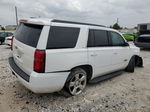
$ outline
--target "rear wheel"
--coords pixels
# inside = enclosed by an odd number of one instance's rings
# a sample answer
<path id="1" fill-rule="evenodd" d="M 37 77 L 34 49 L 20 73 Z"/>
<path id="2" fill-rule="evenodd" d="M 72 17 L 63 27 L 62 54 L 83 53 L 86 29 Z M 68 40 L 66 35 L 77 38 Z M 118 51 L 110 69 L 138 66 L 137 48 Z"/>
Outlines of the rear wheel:
<path id="1" fill-rule="evenodd" d="M 64 90 L 68 93 L 69 93 L 70 96 L 75 96 L 81 94 L 79 93 L 83 93 L 81 92 L 85 89 L 87 82 L 87 73 L 85 72 L 86 71 L 80 68 L 77 68 L 73 70 L 72 71 L 69 76 L 65 85 Z"/>
<path id="2" fill-rule="evenodd" d="M 130 60 L 128 65 L 126 69 L 127 72 L 129 72 L 133 73 L 135 68 L 135 56 L 133 56 Z"/>

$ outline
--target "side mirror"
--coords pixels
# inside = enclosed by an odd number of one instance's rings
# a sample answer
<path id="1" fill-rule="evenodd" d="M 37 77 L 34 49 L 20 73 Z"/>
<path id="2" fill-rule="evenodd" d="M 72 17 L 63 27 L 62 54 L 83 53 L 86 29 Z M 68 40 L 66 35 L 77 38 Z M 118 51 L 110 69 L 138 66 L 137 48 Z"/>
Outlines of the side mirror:
<path id="1" fill-rule="evenodd" d="M 125 42 L 124 46 L 129 46 L 129 43 Z"/>

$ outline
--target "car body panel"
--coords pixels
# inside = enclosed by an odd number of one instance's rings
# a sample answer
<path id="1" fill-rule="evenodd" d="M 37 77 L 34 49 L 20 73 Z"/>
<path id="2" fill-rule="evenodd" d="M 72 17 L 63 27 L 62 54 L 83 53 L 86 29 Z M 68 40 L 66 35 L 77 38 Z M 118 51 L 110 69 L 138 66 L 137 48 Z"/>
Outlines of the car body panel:
<path id="1" fill-rule="evenodd" d="M 31 74 L 32 70 L 33 72 L 33 68 L 34 56 L 35 48 L 29 46 L 22 43 L 14 38 L 13 49 L 13 56 L 16 63 L 25 73 L 30 74 Z"/>
<path id="2" fill-rule="evenodd" d="M 128 46 L 118 46 L 100 47 L 88 48 L 87 46 L 89 29 L 97 29 L 102 30 L 113 31 L 118 33 L 121 35 L 118 31 L 108 28 L 104 27 L 92 26 L 88 25 L 72 24 L 61 23 L 51 22 L 53 20 L 49 19 L 44 20 L 40 19 L 27 19 L 26 23 L 44 25 L 44 26 L 41 33 L 36 47 L 31 47 L 15 39 L 14 38 L 13 46 L 13 50 L 10 55 L 10 57 L 13 57 L 15 62 L 17 66 L 27 74 L 30 76 L 29 82 L 24 81 L 17 73 L 15 73 L 21 83 L 34 92 L 37 93 L 53 92 L 58 91 L 62 89 L 69 75 L 71 70 L 79 66 L 89 65 L 93 68 L 93 73 L 91 79 L 116 71 L 116 70 L 125 69 L 128 64 L 131 57 L 135 55 L 139 55 L 139 48 L 136 47 L 132 45 Z M 49 33 L 51 26 L 58 26 L 69 27 L 80 28 L 80 32 L 77 41 L 76 46 L 73 48 L 61 49 L 46 49 L 47 42 Z M 45 69 L 45 73 L 38 73 L 33 70 L 34 60 L 34 54 L 37 49 L 40 50 L 45 50 L 46 54 Z M 15 72 L 14 70 L 11 71 Z M 123 37 L 122 38 L 125 40 Z"/>

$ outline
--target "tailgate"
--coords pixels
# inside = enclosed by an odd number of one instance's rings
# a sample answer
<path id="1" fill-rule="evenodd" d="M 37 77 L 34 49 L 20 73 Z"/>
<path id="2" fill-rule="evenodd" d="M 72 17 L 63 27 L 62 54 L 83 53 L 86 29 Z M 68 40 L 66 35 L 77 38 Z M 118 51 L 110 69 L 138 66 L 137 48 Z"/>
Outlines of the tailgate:
<path id="1" fill-rule="evenodd" d="M 27 45 L 23 44 L 22 43 L 15 39 L 14 41 L 13 48 L 13 57 L 15 62 L 18 66 L 19 67 L 26 73 L 29 75 L 33 70 L 34 55 L 35 50 L 36 49 Z"/>
<path id="2" fill-rule="evenodd" d="M 33 70 L 34 58 L 34 54 L 40 37 L 42 29 L 43 29 L 43 26 L 42 25 L 38 25 L 25 23 L 21 23 L 18 28 L 14 36 L 13 45 L 13 57 L 15 62 L 17 66 L 21 68 L 23 71 L 29 75 L 30 75 L 30 74 Z"/>

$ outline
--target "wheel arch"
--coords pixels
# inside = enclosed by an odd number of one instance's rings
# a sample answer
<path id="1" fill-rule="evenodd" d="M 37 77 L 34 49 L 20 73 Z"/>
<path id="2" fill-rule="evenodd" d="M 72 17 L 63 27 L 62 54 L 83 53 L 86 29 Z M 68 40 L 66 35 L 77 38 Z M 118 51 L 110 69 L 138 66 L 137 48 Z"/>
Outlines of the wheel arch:
<path id="1" fill-rule="evenodd" d="M 72 68 L 71 71 L 77 68 L 81 68 L 85 70 L 87 74 L 87 77 L 88 81 L 92 78 L 93 72 L 93 67 L 91 65 L 87 64 L 85 65 L 80 65 Z"/>
<path id="2" fill-rule="evenodd" d="M 134 55 L 135 61 L 135 66 L 139 67 L 143 67 L 143 61 L 142 57 L 138 56 L 139 55 Z"/>

